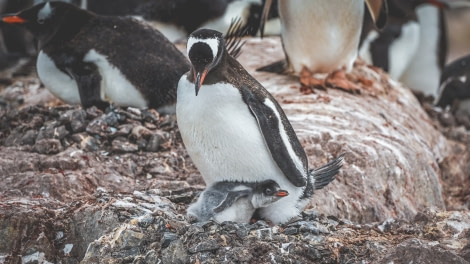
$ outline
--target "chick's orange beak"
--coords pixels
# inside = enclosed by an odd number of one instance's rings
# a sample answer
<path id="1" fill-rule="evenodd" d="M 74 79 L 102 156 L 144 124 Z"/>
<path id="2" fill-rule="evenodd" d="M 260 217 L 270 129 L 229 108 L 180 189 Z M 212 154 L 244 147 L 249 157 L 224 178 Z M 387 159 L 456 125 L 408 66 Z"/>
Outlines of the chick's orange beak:
<path id="1" fill-rule="evenodd" d="M 284 190 L 280 190 L 276 192 L 275 195 L 276 196 L 280 197 L 284 197 L 289 195 L 288 191 Z"/>

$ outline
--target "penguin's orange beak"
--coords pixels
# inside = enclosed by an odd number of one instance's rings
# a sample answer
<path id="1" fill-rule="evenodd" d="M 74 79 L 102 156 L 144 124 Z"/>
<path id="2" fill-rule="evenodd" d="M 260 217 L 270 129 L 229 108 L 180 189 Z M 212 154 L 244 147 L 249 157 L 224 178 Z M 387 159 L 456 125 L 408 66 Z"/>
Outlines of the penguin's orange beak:
<path id="1" fill-rule="evenodd" d="M 288 191 L 284 190 L 281 190 L 277 191 L 274 195 L 278 197 L 284 197 L 289 195 Z"/>
<path id="2" fill-rule="evenodd" d="M 200 88 L 204 82 L 205 79 L 209 70 L 208 68 L 205 68 L 202 73 L 194 71 L 195 89 L 196 96 L 197 96 Z"/>
<path id="3" fill-rule="evenodd" d="M 1 16 L 1 21 L 8 24 L 22 24 L 26 22 L 26 20 L 16 15 L 4 15 L 6 16 Z"/>

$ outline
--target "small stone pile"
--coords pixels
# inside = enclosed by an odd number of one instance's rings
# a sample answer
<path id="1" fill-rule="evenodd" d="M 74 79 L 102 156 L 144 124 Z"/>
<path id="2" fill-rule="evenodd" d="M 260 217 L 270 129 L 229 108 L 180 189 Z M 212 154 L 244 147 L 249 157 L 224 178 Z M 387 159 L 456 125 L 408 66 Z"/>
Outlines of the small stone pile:
<path id="1" fill-rule="evenodd" d="M 412 261 L 416 263 L 438 263 L 469 263 L 470 251 L 469 237 L 470 227 L 468 223 L 470 216 L 469 212 L 437 212 L 430 210 L 418 213 L 413 221 L 407 221 L 391 219 L 381 222 L 360 225 L 331 216 L 322 215 L 314 210 L 306 210 L 298 217 L 283 225 L 272 226 L 263 221 L 247 224 L 228 222 L 218 223 L 211 221 L 192 224 L 188 224 L 184 216 L 176 212 L 174 204 L 164 197 L 157 196 L 153 189 L 146 192 L 136 192 L 131 196 L 116 198 L 106 211 L 109 213 L 122 215 L 122 212 L 131 212 L 131 216 L 111 232 L 104 235 L 90 244 L 81 263 L 273 263 L 388 263 L 392 262 L 401 263 Z M 98 199 L 112 200 L 107 193 L 103 192 Z"/>
<path id="2" fill-rule="evenodd" d="M 7 147 L 16 146 L 22 146 L 24 150 L 33 151 L 42 154 L 55 154 L 76 143 L 83 151 L 106 151 L 116 153 L 129 153 L 141 151 L 155 152 L 169 147 L 169 143 L 176 136 L 172 129 L 175 125 L 175 116 L 161 116 L 153 109 L 140 110 L 135 108 L 114 108 L 103 112 L 94 107 L 87 109 L 70 106 L 48 107 L 36 105 L 16 110 L 0 110 L 0 144 Z"/>

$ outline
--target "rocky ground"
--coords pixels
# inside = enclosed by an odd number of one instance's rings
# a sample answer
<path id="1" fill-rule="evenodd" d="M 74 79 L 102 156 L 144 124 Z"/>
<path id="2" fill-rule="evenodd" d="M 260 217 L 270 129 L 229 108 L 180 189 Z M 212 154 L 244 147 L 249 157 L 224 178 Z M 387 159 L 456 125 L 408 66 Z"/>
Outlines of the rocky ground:
<path id="1" fill-rule="evenodd" d="M 287 113 L 308 155 L 311 166 L 318 166 L 342 153 L 346 153 L 346 163 L 337 180 L 314 196 L 311 205 L 299 217 L 284 225 L 272 226 L 262 221 L 251 224 L 217 223 L 211 222 L 188 224 L 184 217 L 186 208 L 204 187 L 204 183 L 183 146 L 174 116 L 161 116 L 156 111 L 127 108 L 115 108 L 102 113 L 99 109 L 64 105 L 48 93 L 33 74 L 7 79 L 0 90 L 0 263 L 303 263 L 470 263 L 470 178 L 470 134 L 451 113 L 439 111 L 426 104 L 422 107 L 409 91 L 389 79 L 380 70 L 358 63 L 350 78 L 360 85 L 360 93 L 350 93 L 330 87 L 325 90 L 302 88 L 294 78 L 253 72 L 261 61 L 270 62 L 282 56 L 278 39 L 269 39 L 265 41 L 266 54 L 257 51 L 258 40 L 249 41 L 240 60 L 277 98 Z"/>

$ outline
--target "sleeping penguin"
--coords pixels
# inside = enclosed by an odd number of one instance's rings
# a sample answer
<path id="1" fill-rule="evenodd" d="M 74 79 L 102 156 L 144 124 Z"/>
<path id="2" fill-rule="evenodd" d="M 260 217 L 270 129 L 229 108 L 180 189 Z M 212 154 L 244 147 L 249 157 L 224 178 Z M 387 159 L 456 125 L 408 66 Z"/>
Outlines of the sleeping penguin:
<path id="1" fill-rule="evenodd" d="M 162 112 L 174 112 L 174 105 L 176 101 L 176 89 L 179 78 L 189 70 L 189 63 L 182 53 L 158 31 L 132 18 L 99 16 L 71 4 L 60 2 L 45 2 L 24 10 L 14 15 L 5 15 L 0 18 L 4 23 L 21 25 L 33 33 L 38 40 L 39 52 L 37 59 L 37 72 L 42 82 L 53 94 L 69 104 L 80 104 L 84 107 L 96 106 L 104 110 L 110 103 L 121 106 L 130 106 L 140 108 L 150 107 Z"/>

